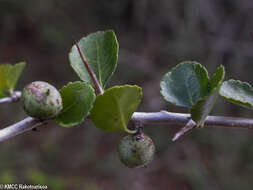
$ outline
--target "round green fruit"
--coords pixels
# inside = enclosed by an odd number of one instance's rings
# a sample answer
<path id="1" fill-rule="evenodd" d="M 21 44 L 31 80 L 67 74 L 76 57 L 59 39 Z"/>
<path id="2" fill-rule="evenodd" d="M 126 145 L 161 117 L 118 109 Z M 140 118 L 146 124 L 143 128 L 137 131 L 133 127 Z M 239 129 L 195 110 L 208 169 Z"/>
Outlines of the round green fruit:
<path id="1" fill-rule="evenodd" d="M 36 81 L 29 84 L 23 89 L 21 100 L 24 109 L 27 114 L 32 117 L 40 119 L 46 119 L 53 118 L 59 114 L 62 109 L 62 99 L 60 94 L 56 88 L 49 84 L 50 83 L 40 81 Z"/>
<path id="2" fill-rule="evenodd" d="M 118 148 L 120 159 L 127 167 L 132 168 L 139 166 L 144 166 L 148 163 L 153 160 L 155 152 L 155 147 L 151 138 L 145 135 L 130 135 L 126 136 L 121 140 L 119 145 Z"/>

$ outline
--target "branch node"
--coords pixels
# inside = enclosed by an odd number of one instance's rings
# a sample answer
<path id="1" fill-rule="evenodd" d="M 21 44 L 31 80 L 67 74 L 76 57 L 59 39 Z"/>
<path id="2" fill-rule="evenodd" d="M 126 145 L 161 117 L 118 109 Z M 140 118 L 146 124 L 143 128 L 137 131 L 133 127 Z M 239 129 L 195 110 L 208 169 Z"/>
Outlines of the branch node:
<path id="1" fill-rule="evenodd" d="M 19 101 L 19 100 L 21 96 L 21 92 L 19 91 L 15 91 L 8 97 L 2 98 L 0 99 L 0 103 L 10 103 Z"/>
<path id="2" fill-rule="evenodd" d="M 21 92 L 20 91 L 16 91 L 12 93 L 11 98 L 13 102 L 18 102 L 20 100 L 21 96 Z"/>

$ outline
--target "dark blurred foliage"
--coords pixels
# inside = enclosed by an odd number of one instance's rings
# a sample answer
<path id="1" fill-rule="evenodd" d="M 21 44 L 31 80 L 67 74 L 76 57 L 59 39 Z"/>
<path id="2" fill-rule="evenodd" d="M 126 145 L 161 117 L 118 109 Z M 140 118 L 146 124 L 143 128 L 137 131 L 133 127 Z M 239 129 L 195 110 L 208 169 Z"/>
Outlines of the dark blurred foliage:
<path id="1" fill-rule="evenodd" d="M 163 74 L 169 70 L 178 63 L 185 60 L 193 60 L 198 61 L 207 67 L 211 75 L 219 64 L 223 64 L 226 68 L 226 79 L 232 78 L 252 82 L 253 58 L 253 21 L 252 17 L 253 1 L 249 0 L 158 0 L 154 1 L 142 0 L 74 0 L 28 0 L 24 1 L 8 0 L 0 0 L 0 63 L 14 63 L 24 60 L 28 64 L 17 87 L 21 90 L 24 85 L 32 81 L 41 80 L 47 81 L 60 88 L 68 82 L 78 80 L 78 78 L 69 66 L 68 53 L 75 40 L 92 32 L 108 29 L 114 29 L 117 35 L 120 46 L 119 66 L 109 86 L 117 84 L 137 84 L 143 87 L 144 95 L 139 111 L 157 111 L 164 109 L 171 111 L 186 112 L 187 110 L 166 104 L 159 94 L 159 82 Z M 89 120 L 80 125 L 69 129 L 61 128 L 53 123 L 40 128 L 38 132 L 33 131 L 9 140 L 0 144 L 0 183 L 14 183 L 47 184 L 49 189 L 122 190 L 133 189 L 208 190 L 251 190 L 253 186 L 253 135 L 251 131 L 241 130 L 206 128 L 192 131 L 176 143 L 170 141 L 173 135 L 179 128 L 162 126 L 145 126 L 145 132 L 152 137 L 157 148 L 156 159 L 146 168 L 128 169 L 121 164 L 118 158 L 116 149 L 120 138 L 125 134 L 107 133 L 96 129 Z M 0 114 L 1 127 L 5 127 L 26 117 L 19 104 L 1 105 Z M 252 112 L 225 102 L 219 98 L 212 113 L 216 115 L 224 115 L 250 117 Z"/>

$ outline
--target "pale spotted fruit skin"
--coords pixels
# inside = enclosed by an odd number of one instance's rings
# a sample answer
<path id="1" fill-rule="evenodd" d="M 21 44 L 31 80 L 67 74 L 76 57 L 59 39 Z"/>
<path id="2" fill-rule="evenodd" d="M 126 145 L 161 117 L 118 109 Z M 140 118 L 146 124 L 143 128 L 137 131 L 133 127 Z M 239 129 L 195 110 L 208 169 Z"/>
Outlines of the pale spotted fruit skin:
<path id="1" fill-rule="evenodd" d="M 119 155 L 121 162 L 125 165 L 130 168 L 138 167 L 147 165 L 149 162 L 153 160 L 155 153 L 155 147 L 151 138 L 146 135 L 139 136 L 129 135 L 123 138 L 120 142 L 118 148 Z"/>
<path id="2" fill-rule="evenodd" d="M 22 93 L 21 100 L 23 107 L 25 111 L 29 116 L 40 119 L 48 119 L 53 118 L 59 114 L 62 109 L 62 99 L 60 94 L 57 89 L 53 86 L 46 82 L 40 81 L 36 81 L 29 84 L 24 88 Z"/>

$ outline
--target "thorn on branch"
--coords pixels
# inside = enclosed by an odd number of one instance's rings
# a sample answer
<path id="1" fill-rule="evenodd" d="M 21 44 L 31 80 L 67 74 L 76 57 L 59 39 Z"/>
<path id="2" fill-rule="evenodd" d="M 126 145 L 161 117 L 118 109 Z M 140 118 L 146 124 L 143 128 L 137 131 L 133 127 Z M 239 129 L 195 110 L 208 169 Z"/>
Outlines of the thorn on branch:
<path id="1" fill-rule="evenodd" d="M 134 131 L 136 128 L 136 124 L 142 127 L 145 125 L 158 126 L 162 125 L 170 127 L 177 125 L 184 126 L 179 132 L 174 135 L 173 142 L 179 138 L 183 135 L 190 130 L 195 127 L 195 122 L 189 119 L 189 114 L 161 111 L 159 112 L 149 112 L 151 113 L 143 112 L 135 112 L 132 117 L 129 123 L 129 129 Z M 205 122 L 205 127 L 216 127 L 221 128 L 221 127 L 229 129 L 242 129 L 253 130 L 253 119 L 249 118 L 228 117 L 222 116 L 208 116 Z M 29 117 L 17 123 L 7 127 L 0 130 L 0 142 L 4 141 L 10 138 L 28 131 L 32 130 L 32 128 L 38 127 L 45 123 L 45 121 L 42 121 Z M 186 121 L 188 123 L 185 125 Z"/>
<path id="2" fill-rule="evenodd" d="M 186 133 L 192 129 L 196 126 L 196 124 L 191 118 L 186 125 L 179 131 L 175 134 L 172 140 L 174 142 L 177 140 Z"/>

